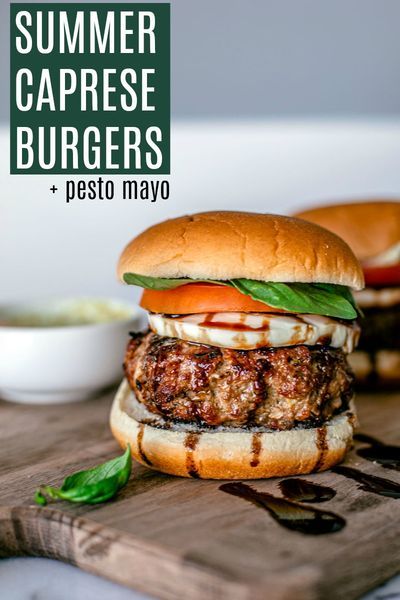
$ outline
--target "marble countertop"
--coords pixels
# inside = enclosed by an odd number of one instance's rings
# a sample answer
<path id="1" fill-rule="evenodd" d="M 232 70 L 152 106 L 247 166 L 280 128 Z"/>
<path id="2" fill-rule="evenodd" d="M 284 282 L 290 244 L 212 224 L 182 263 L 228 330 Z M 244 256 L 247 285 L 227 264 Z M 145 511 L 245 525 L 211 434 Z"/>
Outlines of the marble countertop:
<path id="1" fill-rule="evenodd" d="M 151 600 L 150 596 L 137 592 L 82 571 L 76 567 L 48 559 L 40 558 L 14 558 L 0 560 L 0 597 L 5 600 L 72 600 L 134 600 Z M 400 600 L 400 575 L 388 582 L 383 586 L 365 596 L 360 600 Z"/>
<path id="2" fill-rule="evenodd" d="M 112 600 L 151 600 L 149 596 L 134 591 L 91 574 L 82 571 L 76 567 L 50 559 L 40 558 L 13 558 L 0 560 L 0 597 L 5 600 Z"/>

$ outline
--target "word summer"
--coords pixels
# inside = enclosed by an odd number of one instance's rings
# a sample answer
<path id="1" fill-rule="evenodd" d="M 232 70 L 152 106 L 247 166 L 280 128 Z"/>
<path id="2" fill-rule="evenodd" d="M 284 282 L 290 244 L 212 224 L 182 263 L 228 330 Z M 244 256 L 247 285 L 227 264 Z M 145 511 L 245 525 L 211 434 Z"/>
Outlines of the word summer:
<path id="1" fill-rule="evenodd" d="M 155 53 L 155 32 L 156 21 L 154 12 L 141 10 L 137 11 L 127 10 L 117 11 L 107 11 L 105 18 L 100 19 L 97 10 L 84 11 L 78 10 L 72 14 L 64 10 L 55 12 L 51 10 L 37 11 L 33 14 L 26 10 L 19 10 L 16 17 L 16 26 L 19 34 L 16 39 L 16 49 L 21 54 L 28 54 L 34 49 L 43 54 L 50 54 L 56 51 L 61 54 L 72 54 L 76 53 L 85 54 L 112 54 Z"/>

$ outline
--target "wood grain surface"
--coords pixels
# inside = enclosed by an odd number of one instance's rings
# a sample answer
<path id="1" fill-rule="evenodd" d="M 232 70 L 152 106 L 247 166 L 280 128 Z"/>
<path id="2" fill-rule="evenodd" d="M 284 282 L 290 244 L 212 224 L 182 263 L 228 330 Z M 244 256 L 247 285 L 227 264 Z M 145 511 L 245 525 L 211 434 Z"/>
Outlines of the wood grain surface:
<path id="1" fill-rule="evenodd" d="M 43 508 L 32 504 L 34 489 L 44 483 L 59 485 L 66 475 L 108 459 L 121 452 L 109 433 L 108 418 L 112 397 L 111 393 L 99 399 L 68 405 L 29 407 L 0 402 L 0 556 L 26 555 L 45 556 L 69 562 L 89 571 L 161 598 L 172 599 L 274 600 L 353 599 L 400 571 L 400 500 L 387 498 L 360 490 L 357 483 L 338 474 L 327 472 L 306 476 L 309 480 L 333 487 L 338 495 L 320 507 L 342 515 L 348 522 L 341 532 L 320 536 L 309 536 L 284 529 L 264 511 L 241 499 L 221 492 L 217 481 L 193 480 L 173 477 L 154 472 L 135 463 L 130 481 L 114 501 L 101 505 L 88 506 L 57 502 Z M 400 393 L 358 396 L 360 430 L 390 443 L 399 443 Z M 400 483 L 400 473 L 361 459 L 353 450 L 345 463 Z M 280 495 L 278 480 L 248 482 L 257 489 Z"/>

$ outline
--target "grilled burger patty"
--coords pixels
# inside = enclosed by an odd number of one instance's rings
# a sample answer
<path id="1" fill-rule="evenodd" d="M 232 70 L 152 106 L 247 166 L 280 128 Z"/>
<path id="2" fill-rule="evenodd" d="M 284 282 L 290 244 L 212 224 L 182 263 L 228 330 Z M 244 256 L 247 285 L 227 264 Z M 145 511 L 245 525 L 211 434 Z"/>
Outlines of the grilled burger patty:
<path id="1" fill-rule="evenodd" d="M 308 346 L 302 345 L 279 348 L 264 348 L 246 351 L 219 348 L 156 335 L 152 332 L 134 336 L 128 345 L 124 366 L 127 379 L 137 398 L 152 412 L 179 422 L 194 422 L 208 426 L 260 426 L 276 430 L 290 429 L 297 425 L 314 426 L 325 421 L 336 413 L 346 409 L 352 394 L 353 377 L 342 350 L 321 346 Z"/>

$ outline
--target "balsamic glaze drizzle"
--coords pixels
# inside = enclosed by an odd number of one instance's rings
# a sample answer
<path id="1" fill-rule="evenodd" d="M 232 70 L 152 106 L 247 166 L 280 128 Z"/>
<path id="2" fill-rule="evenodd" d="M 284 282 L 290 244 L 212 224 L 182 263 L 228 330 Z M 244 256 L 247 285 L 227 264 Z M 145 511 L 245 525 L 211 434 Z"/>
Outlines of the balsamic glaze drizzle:
<path id="1" fill-rule="evenodd" d="M 288 529 L 306 534 L 315 535 L 330 533 L 339 531 L 345 526 L 346 522 L 343 518 L 331 512 L 305 506 L 283 498 L 277 497 L 271 494 L 264 492 L 260 492 L 248 485 L 240 482 L 227 483 L 222 484 L 219 489 L 224 492 L 241 498 L 252 503 L 265 510 L 282 526 Z"/>
<path id="2" fill-rule="evenodd" d="M 354 440 L 368 444 L 368 446 L 357 449 L 357 454 L 363 458 L 373 462 L 377 462 L 385 468 L 400 471 L 400 446 L 390 445 L 384 443 L 366 434 L 359 433 L 354 436 Z"/>
<path id="3" fill-rule="evenodd" d="M 152 467 L 152 463 L 148 457 L 143 449 L 144 424 L 140 424 L 139 427 L 137 438 L 137 445 L 139 454 L 144 463 Z"/>
<path id="4" fill-rule="evenodd" d="M 331 500 L 336 494 L 335 490 L 329 487 L 316 484 L 306 480 L 298 478 L 291 478 L 289 479 L 285 479 L 279 482 L 279 488 L 286 499 L 299 502 L 312 503 L 318 503 Z"/>
<path id="5" fill-rule="evenodd" d="M 400 499 L 400 484 L 388 479 L 379 477 L 365 473 L 354 468 L 342 465 L 338 465 L 332 469 L 332 471 L 354 480 L 360 484 L 359 489 L 368 492 L 374 493 L 378 495 L 398 499 Z"/>
<path id="6" fill-rule="evenodd" d="M 186 450 L 186 469 L 189 476 L 193 478 L 198 478 L 200 477 L 196 463 L 194 454 L 195 450 L 200 438 L 201 433 L 187 433 L 185 439 L 184 445 Z"/>

